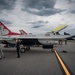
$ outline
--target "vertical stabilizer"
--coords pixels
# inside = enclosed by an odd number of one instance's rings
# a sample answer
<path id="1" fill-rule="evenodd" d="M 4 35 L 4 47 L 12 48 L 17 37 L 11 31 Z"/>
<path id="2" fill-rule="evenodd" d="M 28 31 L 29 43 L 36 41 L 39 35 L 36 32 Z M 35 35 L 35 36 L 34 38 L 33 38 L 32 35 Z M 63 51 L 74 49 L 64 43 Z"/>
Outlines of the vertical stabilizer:
<path id="1" fill-rule="evenodd" d="M 11 33 L 11 32 L 1 21 L 0 23 L 0 35 L 3 35 Z"/>
<path id="2" fill-rule="evenodd" d="M 13 32 L 6 27 L 1 21 L 0 24 L 0 35 L 5 35 L 3 36 L 10 35 L 20 35 L 22 34 Z"/>

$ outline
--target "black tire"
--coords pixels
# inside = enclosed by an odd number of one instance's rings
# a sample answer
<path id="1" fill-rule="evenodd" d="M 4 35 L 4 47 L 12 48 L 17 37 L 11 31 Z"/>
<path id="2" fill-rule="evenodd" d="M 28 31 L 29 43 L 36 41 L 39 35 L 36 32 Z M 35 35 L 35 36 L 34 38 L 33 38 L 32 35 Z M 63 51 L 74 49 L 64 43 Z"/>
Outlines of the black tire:
<path id="1" fill-rule="evenodd" d="M 30 51 L 30 47 L 28 45 L 26 48 L 26 51 Z"/>
<path id="2" fill-rule="evenodd" d="M 26 49 L 25 48 L 21 48 L 20 51 L 21 53 L 25 53 Z"/>

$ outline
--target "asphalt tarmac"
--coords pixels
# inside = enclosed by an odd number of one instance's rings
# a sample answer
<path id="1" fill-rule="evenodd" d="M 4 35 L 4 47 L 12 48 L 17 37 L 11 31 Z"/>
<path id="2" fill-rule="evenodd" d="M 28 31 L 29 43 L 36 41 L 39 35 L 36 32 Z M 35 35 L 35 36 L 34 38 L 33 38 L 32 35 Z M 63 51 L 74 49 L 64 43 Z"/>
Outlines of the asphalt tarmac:
<path id="1" fill-rule="evenodd" d="M 40 47 L 31 47 L 31 50 L 29 51 L 24 52 L 26 53 L 20 53 L 21 57 L 19 58 L 17 58 L 17 56 L 16 49 L 14 48 L 9 48 L 3 49 L 4 55 L 5 53 L 5 58 L 2 58 L 0 61 L 0 75 L 64 75 L 63 71 L 59 62 L 54 52 L 51 52 L 51 49 L 43 49 Z M 59 45 L 55 47 L 54 47 L 64 62 L 69 70 L 70 74 L 71 74 L 75 75 L 75 42 L 68 42 L 67 46 L 66 44 L 65 46 L 63 42 L 63 45 Z"/>

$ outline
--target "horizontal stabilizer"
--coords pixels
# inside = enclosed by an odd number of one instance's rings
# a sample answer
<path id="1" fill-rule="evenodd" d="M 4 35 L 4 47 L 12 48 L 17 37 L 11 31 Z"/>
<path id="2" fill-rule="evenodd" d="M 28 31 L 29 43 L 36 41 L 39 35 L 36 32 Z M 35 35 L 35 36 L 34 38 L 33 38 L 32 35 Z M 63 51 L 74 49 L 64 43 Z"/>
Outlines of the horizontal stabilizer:
<path id="1" fill-rule="evenodd" d="M 27 33 L 23 30 L 19 30 L 22 36 L 23 35 L 27 35 Z"/>

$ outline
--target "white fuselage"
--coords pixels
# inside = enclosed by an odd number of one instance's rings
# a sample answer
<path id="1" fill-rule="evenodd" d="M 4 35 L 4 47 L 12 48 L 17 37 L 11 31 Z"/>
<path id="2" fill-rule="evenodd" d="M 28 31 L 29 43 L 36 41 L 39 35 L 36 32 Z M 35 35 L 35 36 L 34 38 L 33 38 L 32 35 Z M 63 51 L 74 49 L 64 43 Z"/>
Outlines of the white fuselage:
<path id="1" fill-rule="evenodd" d="M 2 40 L 5 40 L 10 43 L 15 44 L 16 44 L 15 38 L 16 39 L 37 39 L 39 43 L 40 42 L 42 44 L 48 45 L 51 44 L 57 44 L 55 43 L 59 40 L 64 40 L 69 37 L 71 36 L 69 35 L 52 35 L 48 36 L 42 35 L 41 36 L 37 35 L 38 36 L 34 35 L 29 35 L 19 36 L 15 35 L 17 36 L 0 36 L 1 41 Z"/>

